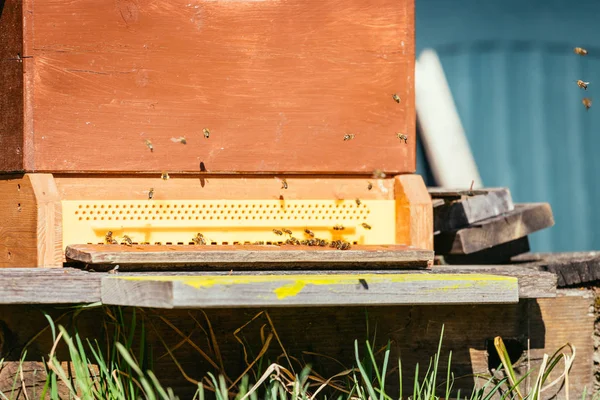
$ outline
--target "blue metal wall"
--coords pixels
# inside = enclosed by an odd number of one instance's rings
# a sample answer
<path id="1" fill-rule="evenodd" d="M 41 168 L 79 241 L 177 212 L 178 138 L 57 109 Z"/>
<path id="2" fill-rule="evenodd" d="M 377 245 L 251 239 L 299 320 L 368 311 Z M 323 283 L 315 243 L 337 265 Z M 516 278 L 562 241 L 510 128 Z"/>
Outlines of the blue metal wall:
<path id="1" fill-rule="evenodd" d="M 600 184 L 600 21 L 600 1 L 534 0 L 416 0 L 417 55 L 422 48 L 434 48 L 439 54 L 485 186 L 509 186 L 516 202 L 549 202 L 553 208 L 556 224 L 553 228 L 534 234 L 531 239 L 533 251 L 571 251 L 600 249 Z M 586 58 L 573 54 L 573 46 L 584 46 L 591 52 Z M 575 82 L 578 78 L 591 82 L 588 92 L 579 89 Z M 587 112 L 581 101 L 585 95 L 597 100 Z M 418 159 L 419 172 L 426 173 L 421 153 Z"/>

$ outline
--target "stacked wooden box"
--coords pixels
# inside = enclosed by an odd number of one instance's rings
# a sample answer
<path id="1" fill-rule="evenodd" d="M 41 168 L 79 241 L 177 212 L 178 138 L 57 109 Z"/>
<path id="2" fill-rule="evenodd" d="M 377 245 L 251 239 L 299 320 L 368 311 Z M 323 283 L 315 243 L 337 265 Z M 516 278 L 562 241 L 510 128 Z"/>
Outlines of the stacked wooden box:
<path id="1" fill-rule="evenodd" d="M 505 188 L 478 190 L 452 190 L 429 188 L 434 208 L 434 246 L 436 254 L 441 262 L 467 264 L 490 264 L 508 262 L 512 257 L 529 251 L 528 235 L 554 225 L 554 221 L 550 204 L 544 203 L 514 204 L 509 190 Z"/>

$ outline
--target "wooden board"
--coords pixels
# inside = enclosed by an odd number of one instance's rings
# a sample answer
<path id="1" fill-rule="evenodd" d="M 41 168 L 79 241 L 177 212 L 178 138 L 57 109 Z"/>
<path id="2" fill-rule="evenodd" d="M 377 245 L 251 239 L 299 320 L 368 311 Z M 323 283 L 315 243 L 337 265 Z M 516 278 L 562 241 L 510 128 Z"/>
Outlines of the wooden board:
<path id="1" fill-rule="evenodd" d="M 41 269 L 33 268 L 5 268 L 0 270 L 0 304 L 67 304 L 92 303 L 101 301 L 100 288 L 101 275 L 70 268 Z"/>
<path id="2" fill-rule="evenodd" d="M 557 275 L 557 283 L 559 287 L 579 285 L 584 285 L 600 281 L 600 252 L 579 252 L 577 253 L 539 253 L 525 254 L 512 259 L 517 262 L 535 263 L 542 270 L 551 272 Z"/>
<path id="3" fill-rule="evenodd" d="M 444 232 L 456 230 L 486 219 L 495 217 L 514 210 L 514 206 L 510 192 L 507 188 L 499 188 L 497 189 L 490 189 L 484 194 L 478 194 L 471 196 L 463 195 L 456 199 L 452 197 L 446 197 L 446 201 L 437 205 L 434 209 L 434 232 Z M 441 191 L 433 191 L 429 189 L 432 198 L 441 198 Z M 457 192 L 453 191 L 447 194 L 453 194 Z"/>
<path id="4" fill-rule="evenodd" d="M 454 232 L 442 233 L 434 237 L 434 242 L 436 254 L 469 254 L 526 236 L 536 231 L 554 226 L 554 221 L 551 208 L 548 203 L 532 203 L 530 204 L 516 204 L 514 210 L 506 214 L 477 223 L 469 227 L 460 229 Z"/>
<path id="5" fill-rule="evenodd" d="M 377 168 L 393 174 L 415 172 L 414 43 L 414 0 L 284 1 L 193 2 L 178 0 L 157 4 L 132 1 L 85 0 L 80 2 L 41 1 L 25 0 L 22 26 L 25 51 L 32 58 L 25 65 L 25 103 L 34 113 L 11 108 L 32 130 L 25 130 L 24 168 L 28 171 L 67 172 L 182 171 L 199 173 L 201 163 L 208 172 L 339 173 L 371 174 Z M 23 128 L 10 131 L 11 152 L 22 142 Z M 0 166 L 2 170 L 21 169 L 21 163 L 9 158 Z M 2 24 L 0 37 L 15 30 Z M 181 136 L 187 138 L 187 145 L 170 141 Z M 397 132 L 409 136 L 406 143 L 396 137 Z M 345 134 L 355 134 L 354 140 L 343 141 Z M 153 153 L 146 147 L 145 140 L 153 142 Z M 204 138 L 203 128 L 210 129 L 210 138 Z M 399 94 L 400 102 L 393 101 L 392 94 Z"/>
<path id="6" fill-rule="evenodd" d="M 518 301 L 518 282 L 516 278 L 476 274 L 436 274 L 432 275 L 416 274 L 383 274 L 293 275 L 283 275 L 257 276 L 253 275 L 185 277 L 166 276 L 110 277 L 102 279 L 102 302 L 106 304 L 163 308 L 249 307 L 256 306 L 280 307 L 285 306 L 370 305 L 425 304 L 451 304 L 513 303 Z"/>
<path id="7" fill-rule="evenodd" d="M 526 236 L 521 238 L 468 254 L 447 254 L 439 257 L 443 259 L 444 263 L 451 264 L 467 265 L 472 264 L 506 264 L 510 263 L 511 259 L 516 256 L 530 251 L 529 238 Z"/>
<path id="8" fill-rule="evenodd" d="M 92 265 L 94 269 L 118 265 L 123 269 L 158 268 L 164 269 L 231 268 L 262 269 L 275 268 L 295 268 L 310 267 L 319 269 L 344 268 L 368 265 L 373 268 L 425 268 L 433 264 L 433 251 L 414 248 L 402 245 L 354 246 L 348 250 L 341 250 L 325 247 L 282 245 L 209 245 L 205 246 L 183 245 L 74 245 L 66 247 L 66 259 Z"/>

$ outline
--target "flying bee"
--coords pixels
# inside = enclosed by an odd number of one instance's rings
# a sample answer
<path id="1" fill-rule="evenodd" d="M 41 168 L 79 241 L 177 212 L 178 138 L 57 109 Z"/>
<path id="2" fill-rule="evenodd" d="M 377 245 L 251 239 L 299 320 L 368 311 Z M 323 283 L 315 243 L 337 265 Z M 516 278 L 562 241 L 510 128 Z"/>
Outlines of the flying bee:
<path id="1" fill-rule="evenodd" d="M 162 172 L 161 177 L 161 179 L 166 180 L 168 180 L 170 177 L 168 173 L 169 172 Z"/>
<path id="2" fill-rule="evenodd" d="M 403 140 L 404 140 L 405 143 L 407 143 L 408 137 L 407 135 L 401 133 L 397 133 L 396 136 L 398 139 Z"/>
<path id="3" fill-rule="evenodd" d="M 592 104 L 592 100 L 591 99 L 586 97 L 587 98 L 582 99 L 582 102 L 586 109 L 588 111 Z"/>
<path id="4" fill-rule="evenodd" d="M 579 55 L 584 56 L 588 54 L 588 51 L 586 49 L 579 47 L 575 47 L 574 49 L 574 53 Z"/>
<path id="5" fill-rule="evenodd" d="M 105 243 L 108 244 L 118 244 L 118 243 L 113 237 L 113 233 L 112 231 L 108 231 L 105 236 Z"/>
<path id="6" fill-rule="evenodd" d="M 282 231 L 277 229 L 273 229 L 273 232 L 277 235 L 283 235 L 283 232 Z"/>
<path id="7" fill-rule="evenodd" d="M 292 231 L 288 229 L 284 228 L 282 228 L 282 231 L 287 234 L 290 235 L 292 235 Z"/>
<path id="8" fill-rule="evenodd" d="M 203 130 L 203 134 L 206 139 L 208 139 L 210 136 L 210 130 L 208 128 L 204 128 Z"/>
<path id="9" fill-rule="evenodd" d="M 288 184 L 286 180 L 287 179 L 282 179 L 281 182 L 282 182 L 282 186 L 281 189 L 288 189 Z"/>
<path id="10" fill-rule="evenodd" d="M 587 90 L 588 86 L 590 82 L 585 82 L 582 80 L 577 80 L 576 82 L 579 88 L 581 88 L 585 90 Z"/>
<path id="11" fill-rule="evenodd" d="M 171 141 L 176 143 L 178 142 L 185 145 L 187 142 L 186 138 L 182 136 L 181 136 L 177 138 L 174 138 L 176 137 L 171 138 Z"/>
<path id="12" fill-rule="evenodd" d="M 372 190 L 373 186 L 371 182 L 368 182 L 367 188 L 368 190 Z"/>
<path id="13" fill-rule="evenodd" d="M 125 235 L 123 235 L 123 238 L 121 244 L 125 244 L 127 246 L 132 246 L 133 242 L 131 238 L 129 236 Z"/>
<path id="14" fill-rule="evenodd" d="M 360 199 L 356 198 L 355 201 L 358 207 L 359 206 L 362 204 L 362 203 Z"/>
<path id="15" fill-rule="evenodd" d="M 348 141 L 354 139 L 355 137 L 355 135 L 353 134 L 347 134 L 345 135 L 344 135 L 343 139 L 344 141 Z"/>
<path id="16" fill-rule="evenodd" d="M 343 230 L 345 229 L 344 226 L 340 225 L 336 225 L 332 228 L 335 230 Z"/>
<path id="17" fill-rule="evenodd" d="M 375 170 L 372 175 L 374 179 L 383 179 L 387 176 L 386 175 L 383 171 L 379 170 Z"/>
<path id="18" fill-rule="evenodd" d="M 313 232 L 307 228 L 304 231 L 305 233 L 311 237 L 314 237 L 314 232 Z"/>
<path id="19" fill-rule="evenodd" d="M 148 199 L 151 200 L 153 198 L 154 194 L 154 188 L 150 188 L 149 192 L 148 193 Z"/>
<path id="20" fill-rule="evenodd" d="M 401 100 L 398 94 L 393 94 L 392 97 L 395 102 L 400 103 Z"/>
<path id="21" fill-rule="evenodd" d="M 147 147 L 148 147 L 151 152 L 155 151 L 154 150 L 154 149 L 153 145 L 151 141 L 147 139 L 146 141 L 145 139 L 145 143 Z"/>
<path id="22" fill-rule="evenodd" d="M 365 223 L 363 223 L 361 224 L 363 228 L 370 230 L 372 228 L 369 224 Z"/>
<path id="23" fill-rule="evenodd" d="M 205 245 L 207 244 L 205 239 L 202 233 L 198 233 L 192 238 L 192 242 L 197 245 Z"/>

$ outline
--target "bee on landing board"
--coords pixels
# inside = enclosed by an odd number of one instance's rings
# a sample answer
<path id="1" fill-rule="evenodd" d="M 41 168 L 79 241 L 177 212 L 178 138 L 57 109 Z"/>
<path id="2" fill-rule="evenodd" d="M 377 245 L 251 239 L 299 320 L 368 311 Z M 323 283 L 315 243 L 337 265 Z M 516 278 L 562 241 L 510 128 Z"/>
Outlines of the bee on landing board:
<path id="1" fill-rule="evenodd" d="M 108 231 L 105 235 L 105 243 L 108 244 L 118 244 L 118 243 L 113 237 L 113 233 L 112 231 Z"/>
<path id="2" fill-rule="evenodd" d="M 205 245 L 207 244 L 205 239 L 202 233 L 198 233 L 192 238 L 192 242 L 197 245 Z"/>
<path id="3" fill-rule="evenodd" d="M 585 90 L 587 90 L 588 86 L 590 82 L 585 82 L 582 80 L 577 80 L 576 82 L 579 88 L 581 88 Z"/>
<path id="4" fill-rule="evenodd" d="M 589 98 L 584 98 L 583 100 L 582 98 L 582 103 L 586 109 L 588 111 L 592 104 L 592 100 Z"/>
<path id="5" fill-rule="evenodd" d="M 132 240 L 129 236 L 125 235 L 123 235 L 123 238 L 121 244 L 125 244 L 127 246 L 131 246 L 133 245 L 133 241 Z"/>
<path id="6" fill-rule="evenodd" d="M 171 141 L 176 143 L 178 142 L 185 145 L 187 142 L 186 138 L 182 136 L 181 136 L 177 138 L 174 138 L 176 137 L 171 138 Z"/>
<path id="7" fill-rule="evenodd" d="M 145 143 L 145 144 L 149 149 L 152 153 L 154 150 L 154 148 L 152 142 L 150 140 L 146 140 Z"/>
<path id="8" fill-rule="evenodd" d="M 393 94 L 392 96 L 393 100 L 397 103 L 400 103 L 401 100 L 399 96 L 397 95 L 399 94 Z"/>
<path id="9" fill-rule="evenodd" d="M 405 143 L 407 143 L 408 137 L 407 135 L 401 133 L 397 133 L 396 136 L 398 139 L 403 140 L 404 140 Z"/>
<path id="10" fill-rule="evenodd" d="M 210 130 L 208 128 L 204 128 L 203 130 L 203 134 L 206 139 L 208 139 L 210 136 Z"/>
<path id="11" fill-rule="evenodd" d="M 586 49 L 579 47 L 575 47 L 574 49 L 574 53 L 579 55 L 584 56 L 588 54 L 588 51 Z"/>
<path id="12" fill-rule="evenodd" d="M 353 134 L 347 134 L 345 135 L 344 135 L 343 139 L 344 141 L 348 141 L 354 139 L 355 137 L 355 135 Z"/>

